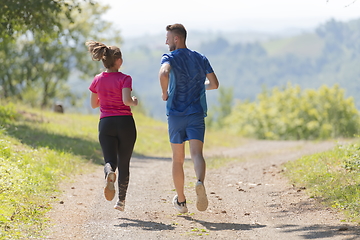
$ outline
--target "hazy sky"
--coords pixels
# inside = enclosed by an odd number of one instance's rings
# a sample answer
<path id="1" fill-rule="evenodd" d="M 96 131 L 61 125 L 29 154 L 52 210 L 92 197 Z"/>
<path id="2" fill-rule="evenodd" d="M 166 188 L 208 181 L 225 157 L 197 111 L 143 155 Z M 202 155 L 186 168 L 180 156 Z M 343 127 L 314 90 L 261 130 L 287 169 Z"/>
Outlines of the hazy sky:
<path id="1" fill-rule="evenodd" d="M 165 25 L 176 23 L 183 23 L 188 30 L 208 30 L 216 32 L 237 30 L 244 31 L 265 31 L 269 32 L 280 31 L 292 28 L 301 29 L 306 29 L 313 28 L 326 21 L 332 18 L 342 21 L 346 21 L 352 19 L 360 18 L 360 0 L 317 0 L 181 0 L 177 1 L 163 0 L 96 0 L 100 3 L 110 5 L 111 9 L 105 14 L 104 19 L 114 22 L 121 31 L 122 36 L 126 38 L 148 34 L 154 34 L 164 32 Z"/>

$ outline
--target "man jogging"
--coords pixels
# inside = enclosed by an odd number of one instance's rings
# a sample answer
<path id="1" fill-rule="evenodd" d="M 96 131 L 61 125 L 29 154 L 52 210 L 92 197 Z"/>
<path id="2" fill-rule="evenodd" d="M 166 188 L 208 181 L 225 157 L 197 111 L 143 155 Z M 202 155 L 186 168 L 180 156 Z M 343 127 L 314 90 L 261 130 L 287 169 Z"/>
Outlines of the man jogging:
<path id="1" fill-rule="evenodd" d="M 173 179 L 177 194 L 173 200 L 174 207 L 181 213 L 187 213 L 186 198 L 184 192 L 184 173 L 183 166 L 185 158 L 185 141 L 189 141 L 190 151 L 194 166 L 197 181 L 195 189 L 197 196 L 196 206 L 199 211 L 205 211 L 208 206 L 208 201 L 204 184 L 206 166 L 203 154 L 203 148 L 205 129 L 205 123 L 204 119 L 207 113 L 207 107 L 205 90 L 217 89 L 219 85 L 218 80 L 207 58 L 203 55 L 187 48 L 186 43 L 187 32 L 185 28 L 182 24 L 175 24 L 166 26 L 166 43 L 169 47 L 170 53 L 162 55 L 161 65 L 159 76 L 162 93 L 162 100 L 167 101 L 166 108 L 166 113 L 168 117 L 168 130 L 173 154 L 172 159 L 172 171 Z"/>

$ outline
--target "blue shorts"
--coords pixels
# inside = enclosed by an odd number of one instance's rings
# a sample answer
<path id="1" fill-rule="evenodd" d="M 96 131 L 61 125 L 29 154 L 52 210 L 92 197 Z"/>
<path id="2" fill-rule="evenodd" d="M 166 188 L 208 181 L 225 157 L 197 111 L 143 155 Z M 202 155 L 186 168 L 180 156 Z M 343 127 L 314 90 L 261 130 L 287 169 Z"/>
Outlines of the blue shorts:
<path id="1" fill-rule="evenodd" d="M 168 116 L 168 130 L 171 143 L 177 144 L 181 144 L 185 141 L 195 139 L 204 142 L 205 127 L 204 114 L 202 113 L 200 114 L 193 114 L 185 116 Z"/>

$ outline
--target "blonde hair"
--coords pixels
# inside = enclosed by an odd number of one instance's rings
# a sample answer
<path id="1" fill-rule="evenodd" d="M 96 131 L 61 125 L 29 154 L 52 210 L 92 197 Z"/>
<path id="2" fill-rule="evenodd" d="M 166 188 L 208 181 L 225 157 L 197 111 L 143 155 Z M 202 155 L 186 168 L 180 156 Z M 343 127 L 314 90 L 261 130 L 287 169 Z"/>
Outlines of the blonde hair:
<path id="1" fill-rule="evenodd" d="M 85 46 L 86 44 L 93 60 L 97 60 L 98 61 L 102 60 L 104 67 L 108 69 L 114 66 L 116 60 L 123 57 L 119 47 L 113 46 L 106 46 L 105 44 L 91 40 L 91 41 L 86 41 Z"/>

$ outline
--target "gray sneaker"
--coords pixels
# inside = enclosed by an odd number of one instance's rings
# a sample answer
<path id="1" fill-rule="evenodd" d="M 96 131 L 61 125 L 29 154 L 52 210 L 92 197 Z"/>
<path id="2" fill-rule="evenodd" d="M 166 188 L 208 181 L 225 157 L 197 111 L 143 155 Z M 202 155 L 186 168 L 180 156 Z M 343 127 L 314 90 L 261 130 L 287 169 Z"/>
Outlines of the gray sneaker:
<path id="1" fill-rule="evenodd" d="M 183 202 L 179 203 L 178 201 L 178 197 L 176 194 L 173 199 L 173 204 L 176 210 L 177 209 L 180 213 L 184 213 L 188 212 L 188 210 L 186 204 L 186 200 Z"/>
<path id="2" fill-rule="evenodd" d="M 116 173 L 114 172 L 109 172 L 106 178 L 106 185 L 104 189 L 104 194 L 105 198 L 109 201 L 113 200 L 113 199 L 115 195 L 115 189 Z"/>
<path id="3" fill-rule="evenodd" d="M 197 197 L 196 205 L 198 210 L 201 211 L 205 211 L 207 209 L 208 205 L 208 201 L 205 188 L 203 183 L 200 181 L 199 180 L 196 184 L 195 189 Z"/>
<path id="4" fill-rule="evenodd" d="M 124 211 L 125 205 L 125 201 L 117 201 L 116 206 L 115 204 L 114 209 L 121 211 Z"/>

